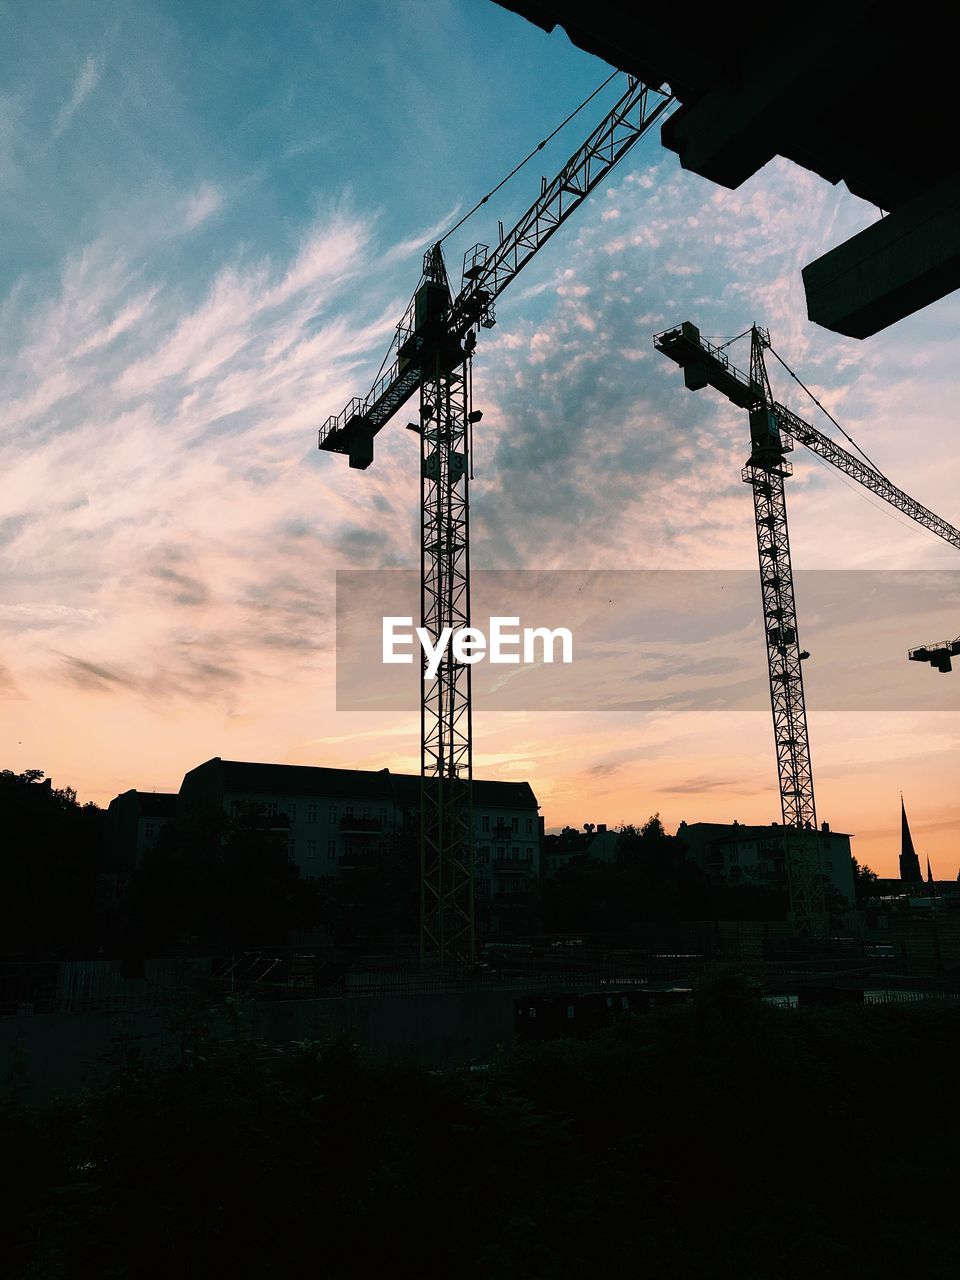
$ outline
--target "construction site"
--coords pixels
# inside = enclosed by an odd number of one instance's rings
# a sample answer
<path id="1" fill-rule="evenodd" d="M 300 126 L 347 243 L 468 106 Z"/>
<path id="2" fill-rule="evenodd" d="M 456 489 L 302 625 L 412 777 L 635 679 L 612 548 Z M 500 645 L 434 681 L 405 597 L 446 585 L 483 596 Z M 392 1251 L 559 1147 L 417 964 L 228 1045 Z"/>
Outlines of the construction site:
<path id="1" fill-rule="evenodd" d="M 406 428 L 420 438 L 421 626 L 432 643 L 471 626 L 469 497 L 474 433 L 484 416 L 472 399 L 472 364 L 481 330 L 494 327 L 499 299 L 512 280 L 654 125 L 684 165 L 726 185 L 735 187 L 770 154 L 802 155 L 802 163 L 835 177 L 839 167 L 853 191 L 862 191 L 891 213 L 863 239 L 868 248 L 845 244 L 805 270 L 811 320 L 862 339 L 952 288 L 958 253 L 955 224 L 938 212 L 937 269 L 929 262 L 930 228 L 900 236 L 896 229 L 916 216 L 908 200 L 903 210 L 867 157 L 845 153 L 834 117 L 829 140 L 809 121 L 802 136 L 797 118 L 765 117 L 763 145 L 758 144 L 757 113 L 768 108 L 760 84 L 740 89 L 737 112 L 711 112 L 713 99 L 731 91 L 713 84 L 702 58 L 718 33 L 703 31 L 697 56 L 642 23 L 642 54 L 633 52 L 630 25 L 601 11 L 590 19 L 577 4 L 512 3 L 507 6 L 549 29 L 559 22 L 577 44 L 616 60 L 628 78 L 625 93 L 552 179 L 542 178 L 537 198 L 508 231 L 501 222 L 495 244 L 476 243 L 464 253 L 459 286 L 450 282 L 442 243 L 487 202 L 488 195 L 425 253 L 421 278 L 371 391 L 328 419 L 319 432 L 319 449 L 348 456 L 350 467 L 365 470 L 373 463 L 376 436 L 417 393 L 418 411 Z M 716 347 L 690 320 L 652 336 L 655 348 L 681 367 L 688 391 L 713 387 L 748 415 L 742 479 L 752 490 L 790 926 L 798 937 L 823 938 L 832 932 L 825 899 L 803 674 L 810 653 L 803 646 L 795 596 L 785 489 L 798 443 L 927 531 L 960 551 L 960 531 L 897 487 L 826 410 L 772 347 L 770 333 L 755 323 L 738 336 L 749 341 L 749 372 L 737 370 L 726 351 L 736 338 Z M 474 745 L 471 666 L 447 651 L 438 668 L 424 676 L 421 701 L 421 962 L 444 970 L 476 963 L 472 786 Z M 771 354 L 851 445 L 850 450 L 775 400 L 767 367 Z M 955 645 L 911 649 L 908 657 L 948 672 Z M 953 178 L 939 189 L 932 174 L 924 174 L 939 211 L 954 208 Z M 861 253 L 872 255 L 870 275 L 850 271 L 844 258 Z"/>
<path id="2" fill-rule="evenodd" d="M 644 1269 L 663 1277 L 946 1276 L 955 1264 L 953 1185 L 960 987 L 960 816 L 956 808 L 960 515 L 955 478 L 956 361 L 949 348 L 960 280 L 960 115 L 950 41 L 874 2 L 762 14 L 676 13 L 604 0 L 368 0 L 368 6 L 106 3 L 103 12 L 64 7 L 55 24 L 12 11 L 0 134 L 12 251 L 0 298 L 9 346 L 0 364 L 13 439 L 7 451 L 10 597 L 0 690 L 12 710 L 1 788 L 0 1120 L 14 1188 L 3 1202 L 0 1271 L 22 1277 L 285 1275 L 309 1259 L 328 1274 L 514 1280 Z"/>

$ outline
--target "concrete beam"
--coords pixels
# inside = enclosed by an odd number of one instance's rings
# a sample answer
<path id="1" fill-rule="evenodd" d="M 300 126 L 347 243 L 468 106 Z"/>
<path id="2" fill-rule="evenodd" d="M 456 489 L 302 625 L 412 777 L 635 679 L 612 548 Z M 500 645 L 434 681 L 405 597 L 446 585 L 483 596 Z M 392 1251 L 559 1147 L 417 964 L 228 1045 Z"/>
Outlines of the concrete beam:
<path id="1" fill-rule="evenodd" d="M 867 337 L 960 287 L 960 175 L 952 176 L 802 269 L 810 320 L 834 332 L 857 338 Z"/>

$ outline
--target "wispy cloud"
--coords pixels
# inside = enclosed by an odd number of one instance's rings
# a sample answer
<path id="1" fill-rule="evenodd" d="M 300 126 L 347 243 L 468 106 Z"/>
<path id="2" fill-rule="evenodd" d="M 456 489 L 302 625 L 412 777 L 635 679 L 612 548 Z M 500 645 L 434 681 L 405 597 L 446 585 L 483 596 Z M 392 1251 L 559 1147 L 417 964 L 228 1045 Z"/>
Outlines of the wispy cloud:
<path id="1" fill-rule="evenodd" d="M 75 115 L 99 83 L 103 69 L 103 60 L 91 54 L 87 56 L 73 83 L 70 95 L 57 114 L 52 137 L 57 138 L 62 135 Z"/>

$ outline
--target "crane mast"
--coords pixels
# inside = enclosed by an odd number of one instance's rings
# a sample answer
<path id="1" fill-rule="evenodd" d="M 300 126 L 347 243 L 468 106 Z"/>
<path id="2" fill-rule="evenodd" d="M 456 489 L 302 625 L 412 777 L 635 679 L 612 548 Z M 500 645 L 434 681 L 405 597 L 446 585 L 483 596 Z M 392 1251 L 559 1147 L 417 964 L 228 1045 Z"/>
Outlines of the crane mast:
<path id="1" fill-rule="evenodd" d="M 478 329 L 495 324 L 494 300 L 673 102 L 672 96 L 630 77 L 627 90 L 550 183 L 543 179 L 539 196 L 493 251 L 479 243 L 465 254 L 460 292 L 453 298 L 439 241 L 425 255 L 420 285 L 398 325 L 380 376 L 365 398 L 355 398 L 319 429 L 319 449 L 347 455 L 352 468 L 367 469 L 374 458 L 374 437 L 418 389 L 420 393 L 419 423 L 410 424 L 421 440 L 421 623 L 434 647 L 446 627 L 454 632 L 470 625 L 469 514 L 470 431 L 481 415 L 472 408 L 470 370 Z M 472 731 L 471 666 L 456 661 L 448 644 L 435 676 L 430 677 L 424 659 L 421 701 L 421 960 L 442 966 L 470 964 L 475 952 L 472 792 Z"/>
<path id="2" fill-rule="evenodd" d="M 960 549 L 960 532 L 898 488 L 875 467 L 852 454 L 773 399 L 763 353 L 770 346 L 769 333 L 753 325 L 751 332 L 751 364 L 749 377 L 734 367 L 724 352 L 704 340 L 695 325 L 684 321 L 679 327 L 654 335 L 654 346 L 682 367 L 686 388 L 697 391 L 710 384 L 750 415 L 751 453 L 741 477 L 752 486 L 760 570 L 769 679 L 777 756 L 782 815 L 785 828 L 785 865 L 792 912 L 800 930 L 812 931 L 824 912 L 823 879 L 815 836 L 816 814 L 801 663 L 808 655 L 800 649 L 790 553 L 784 483 L 793 471 L 787 455 L 796 440 L 949 544 Z"/>
<path id="3" fill-rule="evenodd" d="M 455 631 L 470 625 L 468 432 L 471 419 L 469 355 L 449 326 L 450 292 L 439 244 L 426 255 L 417 324 L 420 385 L 421 491 L 421 618 L 434 646 L 446 627 Z M 421 698 L 421 959 L 453 957 L 468 962 L 474 959 L 471 666 L 457 661 L 449 644 L 433 677 L 423 679 Z"/>

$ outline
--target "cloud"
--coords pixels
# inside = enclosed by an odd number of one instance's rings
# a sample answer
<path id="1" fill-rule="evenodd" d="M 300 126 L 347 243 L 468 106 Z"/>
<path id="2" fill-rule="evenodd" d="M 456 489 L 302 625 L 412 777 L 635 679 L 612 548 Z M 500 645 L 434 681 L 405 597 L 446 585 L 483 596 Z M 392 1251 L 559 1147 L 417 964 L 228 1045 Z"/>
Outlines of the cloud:
<path id="1" fill-rule="evenodd" d="M 588 767 L 586 771 L 589 776 L 597 778 L 602 778 L 609 777 L 621 771 L 623 767 L 623 763 L 599 762 Z"/>
<path id="2" fill-rule="evenodd" d="M 843 420 L 851 411 L 866 449 L 883 419 L 903 430 L 896 406 L 883 400 L 895 340 L 883 351 L 828 334 L 806 321 L 800 267 L 875 218 L 875 211 L 785 161 L 775 161 L 736 192 L 718 190 L 662 159 L 643 173 L 620 176 L 603 201 L 584 208 L 576 224 L 563 228 L 524 281 L 498 303 L 498 327 L 480 342 L 474 370 L 475 399 L 485 416 L 476 433 L 477 484 L 474 489 L 474 564 L 483 565 L 622 567 L 749 566 L 756 562 L 749 497 L 739 475 L 750 446 L 745 416 L 709 388 L 695 395 L 684 389 L 680 371 L 651 347 L 654 332 L 689 318 L 712 340 L 726 340 L 756 321 L 769 327 L 776 347 Z M 791 487 L 791 517 L 797 519 L 799 556 L 820 554 L 825 565 L 885 566 L 893 553 L 906 562 L 919 546 L 937 556 L 935 540 L 901 524 L 902 542 L 887 515 L 872 521 L 880 536 L 848 536 L 865 518 L 863 497 L 848 498 L 837 473 L 801 449 L 795 455 L 796 478 Z M 830 433 L 837 433 L 772 361 L 776 394 Z M 917 498 L 949 517 L 951 504 L 943 478 L 930 474 L 930 490 L 918 489 Z M 904 372 L 903 414 L 916 422 L 915 382 Z M 864 370 L 878 385 L 874 405 L 862 409 Z M 735 364 L 749 362 L 748 341 L 730 348 Z M 937 367 L 947 377 L 950 356 L 936 343 Z M 893 474 L 898 446 L 892 441 L 885 468 Z M 611 205 L 622 213 L 616 223 L 603 220 Z M 523 298 L 529 306 L 512 313 L 512 302 Z M 914 475 L 927 456 L 916 450 Z"/>
<path id="3" fill-rule="evenodd" d="M 80 689 L 114 693 L 120 688 L 134 688 L 134 683 L 128 675 L 99 664 L 65 654 L 62 659 L 66 679 Z"/>
<path id="4" fill-rule="evenodd" d="M 207 603 L 210 597 L 207 585 L 195 578 L 165 566 L 159 566 L 147 570 L 151 577 L 170 588 L 169 595 L 173 603 L 183 606 L 192 607 Z"/>
<path id="5" fill-rule="evenodd" d="M 183 224 L 185 230 L 191 231 L 204 223 L 223 207 L 223 197 L 221 192 L 211 184 L 205 183 L 189 196 L 185 203 Z"/>
<path id="6" fill-rule="evenodd" d="M 747 780 L 738 776 L 697 775 L 678 779 L 669 783 L 661 783 L 657 789 L 666 794 L 692 795 L 697 796 L 711 792 L 720 792 L 737 796 L 758 795 L 770 789 L 767 784 L 752 784 Z"/>
<path id="7" fill-rule="evenodd" d="M 4 664 L 0 663 L 0 699 L 5 700 L 24 700 L 24 695 L 19 688 L 11 671 Z"/>
<path id="8" fill-rule="evenodd" d="M 198 280 L 196 290 L 164 273 L 166 260 L 183 252 L 165 233 L 176 210 L 198 224 L 220 206 L 214 188 L 201 186 L 190 195 L 173 192 L 138 241 L 128 241 L 123 230 L 65 250 L 56 291 L 16 288 L 5 299 L 8 341 L 0 360 L 5 545 L 0 550 L 8 606 L 0 621 L 29 655 L 20 683 L 29 691 L 49 680 L 104 697 L 126 691 L 153 700 L 185 697 L 236 712 L 238 694 L 309 669 L 332 643 L 332 568 L 345 557 L 397 559 L 387 520 L 393 508 L 386 476 L 354 487 L 338 459 L 316 456 L 316 426 L 349 397 L 357 364 L 372 366 L 397 310 L 377 291 L 348 293 L 347 281 L 370 265 L 372 222 L 334 210 L 318 214 L 288 254 L 249 260 L 243 247 Z"/>
<path id="9" fill-rule="evenodd" d="M 74 81 L 70 96 L 60 109 L 57 115 L 52 136 L 57 139 L 65 130 L 74 116 L 99 83 L 103 69 L 103 61 L 92 55 L 88 55 Z"/>

